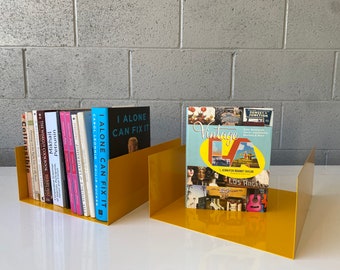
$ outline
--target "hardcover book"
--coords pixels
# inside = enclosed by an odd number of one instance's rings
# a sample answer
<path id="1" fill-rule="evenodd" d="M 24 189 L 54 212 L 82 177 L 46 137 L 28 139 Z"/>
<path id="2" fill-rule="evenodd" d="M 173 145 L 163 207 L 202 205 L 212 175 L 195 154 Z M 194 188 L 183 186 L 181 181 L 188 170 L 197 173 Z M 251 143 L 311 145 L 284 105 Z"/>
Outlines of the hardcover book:
<path id="1" fill-rule="evenodd" d="M 83 177 L 84 175 L 84 180 L 88 202 L 88 212 L 91 217 L 95 217 L 94 197 L 93 178 L 93 154 L 92 131 L 92 121 L 91 110 L 87 111 L 81 111 L 77 113 L 79 132 L 80 148 L 82 155 L 82 161 L 84 170 Z"/>
<path id="2" fill-rule="evenodd" d="M 38 172 L 37 158 L 36 145 L 35 133 L 34 126 L 33 115 L 32 111 L 29 111 L 25 112 L 27 124 L 27 128 L 28 132 L 27 134 L 28 142 L 28 146 L 30 166 L 32 185 L 32 187 L 33 199 L 38 200 L 40 200 L 40 186 Z"/>
<path id="3" fill-rule="evenodd" d="M 40 144 L 40 139 L 38 123 L 38 113 L 37 109 L 32 111 L 34 128 L 35 148 L 36 157 L 37 171 L 37 177 L 39 185 L 39 187 L 34 191 L 39 192 L 39 197 L 40 201 L 45 202 L 44 193 L 43 173 L 42 172 L 42 162 Z"/>
<path id="4" fill-rule="evenodd" d="M 133 152 L 150 146 L 150 107 L 118 107 L 114 108 L 100 107 L 92 108 L 92 121 L 94 164 L 95 205 L 96 215 L 97 220 L 107 221 L 108 199 L 107 194 L 108 180 L 108 163 L 109 159 Z M 117 179 L 117 181 L 125 181 L 122 179 Z"/>
<path id="5" fill-rule="evenodd" d="M 29 150 L 30 145 L 28 135 L 29 132 L 28 127 L 27 112 L 23 113 L 22 112 L 21 118 L 22 124 L 22 128 L 23 140 L 25 152 L 25 161 L 27 177 L 28 194 L 30 198 L 34 198 L 33 197 L 32 178 L 31 171 L 30 157 Z"/>
<path id="6" fill-rule="evenodd" d="M 273 110 L 269 108 L 251 108 L 229 107 L 186 107 L 186 168 L 187 172 L 186 187 L 186 207 L 193 208 L 233 211 L 266 212 L 267 207 L 267 196 L 268 190 L 272 135 Z M 245 112 L 249 115 L 244 117 Z M 251 115 L 248 114 L 251 109 Z"/>
<path id="7" fill-rule="evenodd" d="M 37 112 L 38 126 L 39 140 L 40 144 L 42 173 L 44 201 L 47 203 L 53 203 L 53 195 L 51 183 L 51 179 L 49 163 L 48 147 L 47 142 L 46 123 L 45 118 L 45 114 L 49 111 L 38 110 Z"/>
<path id="8" fill-rule="evenodd" d="M 86 186 L 85 173 L 84 154 L 81 148 L 80 133 L 79 125 L 78 112 L 74 111 L 72 113 L 71 111 L 71 116 L 73 132 L 73 136 L 75 149 L 75 153 L 77 166 L 78 178 L 80 190 L 81 200 L 83 211 L 83 215 L 85 216 L 89 216 L 89 202 L 87 188 Z"/>
<path id="9" fill-rule="evenodd" d="M 50 111 L 45 113 L 46 136 L 49 164 L 49 171 L 51 180 L 53 199 L 53 203 L 56 205 L 67 208 L 70 208 L 70 204 L 69 200 L 68 191 L 67 181 L 66 177 L 63 151 L 62 137 L 61 132 L 59 111 Z"/>
<path id="10" fill-rule="evenodd" d="M 59 116 L 60 118 L 60 122 L 61 126 L 64 155 L 65 164 L 66 176 L 68 187 L 69 198 L 71 211 L 79 215 L 83 215 L 82 203 L 79 184 L 77 164 L 75 150 L 73 132 L 72 122 L 71 117 L 71 110 L 65 110 L 60 112 Z"/>

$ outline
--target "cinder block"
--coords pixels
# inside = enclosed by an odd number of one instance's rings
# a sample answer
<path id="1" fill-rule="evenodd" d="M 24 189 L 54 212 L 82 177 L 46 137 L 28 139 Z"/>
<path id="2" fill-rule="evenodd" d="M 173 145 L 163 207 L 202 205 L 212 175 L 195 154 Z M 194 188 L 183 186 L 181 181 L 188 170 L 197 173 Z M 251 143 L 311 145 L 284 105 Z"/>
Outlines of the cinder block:
<path id="1" fill-rule="evenodd" d="M 29 96 L 32 98 L 62 98 L 66 99 L 71 98 L 96 98 L 100 99 L 121 98 L 127 98 L 129 95 L 128 62 L 128 54 L 127 50 L 121 50 L 105 48 L 100 49 L 84 48 L 37 48 L 27 49 L 27 64 L 29 87 Z"/>
<path id="2" fill-rule="evenodd" d="M 0 98 L 22 98 L 25 96 L 24 77 L 23 59 L 22 54 L 22 49 L 12 49 L 0 48 Z"/>
<path id="3" fill-rule="evenodd" d="M 67 0 L 46 0 L 42 1 L 24 0 L 14 0 L 12 1 L 1 1 L 0 32 L 0 45 L 13 46 L 74 46 L 73 16 L 73 1 Z"/>
<path id="4" fill-rule="evenodd" d="M 35 100 L 27 99 L 0 99 L 0 110 L 2 115 L 2 119 L 6 119 L 6 121 L 2 121 L 1 126 L 0 147 L 2 148 L 6 147 L 7 148 L 18 146 L 23 144 L 23 141 L 21 125 L 21 113 L 22 113 L 28 110 L 37 109 L 47 109 L 70 108 L 75 108 L 79 107 L 79 101 L 75 100 L 61 100 L 33 99 Z"/>
<path id="5" fill-rule="evenodd" d="M 325 153 L 325 165 L 339 165 L 340 157 L 340 150 L 331 150 L 333 149 L 324 151 Z"/>
<path id="6" fill-rule="evenodd" d="M 311 149 L 313 146 L 320 150 L 330 149 L 335 150 L 340 150 L 340 130 L 338 124 L 340 121 L 340 102 L 336 102 L 332 101 L 328 102 L 322 102 L 290 102 L 284 103 L 283 108 L 282 141 L 281 149 Z"/>
<path id="7" fill-rule="evenodd" d="M 284 19 L 285 1 L 279 0 L 266 0 L 262 1 L 252 0 L 240 0 L 236 1 L 226 0 L 203 0 L 201 1 L 184 1 L 183 38 L 183 48 L 189 47 L 193 48 L 282 48 L 283 42 Z"/>
<path id="8" fill-rule="evenodd" d="M 238 52 L 235 62 L 235 69 L 234 98 L 241 100 L 302 100 L 306 101 L 321 100 L 330 100 L 332 95 L 332 81 L 334 61 L 334 53 L 325 51 L 257 51 L 247 50 Z"/>
<path id="9" fill-rule="evenodd" d="M 15 156 L 14 149 L 12 148 L 0 148 L 0 167 L 7 166 L 14 166 L 16 165 L 15 160 Z"/>
<path id="10" fill-rule="evenodd" d="M 81 101 L 81 107 L 83 108 L 100 107 L 105 107 L 124 106 L 136 106 L 137 104 L 138 103 L 134 100 L 126 99 L 111 99 L 104 98 L 100 99 L 85 99 Z"/>
<path id="11" fill-rule="evenodd" d="M 77 2 L 78 10 L 78 34 L 80 46 L 104 46 L 127 47 L 179 47 L 179 5 L 180 1 L 154 0 L 134 1 L 136 0 L 116 1 L 99 1 L 85 0 Z"/>
<path id="12" fill-rule="evenodd" d="M 132 88 L 133 98 L 142 99 L 161 99 L 180 100 L 184 99 L 191 100 L 195 100 L 199 99 L 206 100 L 227 100 L 230 95 L 231 57 L 231 53 L 224 51 L 208 51 L 198 50 L 194 51 L 190 50 L 181 51 L 177 50 L 137 50 L 132 52 Z"/>
<path id="13" fill-rule="evenodd" d="M 180 115 L 181 106 L 180 102 L 176 101 L 172 101 L 168 102 L 164 101 L 153 101 L 142 101 L 137 104 L 140 106 L 150 106 L 151 124 L 151 141 L 152 145 L 158 144 L 163 142 L 177 138 L 180 138 L 181 134 L 181 113 Z"/>
<path id="14" fill-rule="evenodd" d="M 272 160 L 271 165 L 303 165 L 307 158 L 311 150 L 311 149 L 304 150 L 290 149 L 289 150 L 285 149 L 280 150 L 274 149 L 273 148 L 271 158 Z M 324 151 L 320 150 L 316 150 L 315 153 L 315 164 L 322 165 L 326 165 L 325 155 Z"/>
<path id="15" fill-rule="evenodd" d="M 332 0 L 290 0 L 289 3 L 287 30 L 287 48 L 340 48 L 340 2 Z"/>

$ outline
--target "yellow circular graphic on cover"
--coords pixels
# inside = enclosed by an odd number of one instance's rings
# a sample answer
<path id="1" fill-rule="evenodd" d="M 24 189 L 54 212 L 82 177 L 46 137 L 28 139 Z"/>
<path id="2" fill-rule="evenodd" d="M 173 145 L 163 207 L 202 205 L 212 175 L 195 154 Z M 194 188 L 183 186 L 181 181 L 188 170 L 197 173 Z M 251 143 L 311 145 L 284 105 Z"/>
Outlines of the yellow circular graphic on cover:
<path id="1" fill-rule="evenodd" d="M 250 178 L 259 174 L 265 167 L 265 158 L 261 151 L 247 138 L 225 139 L 221 138 L 210 138 L 203 141 L 200 148 L 200 155 L 206 165 L 218 173 L 233 178 Z"/>

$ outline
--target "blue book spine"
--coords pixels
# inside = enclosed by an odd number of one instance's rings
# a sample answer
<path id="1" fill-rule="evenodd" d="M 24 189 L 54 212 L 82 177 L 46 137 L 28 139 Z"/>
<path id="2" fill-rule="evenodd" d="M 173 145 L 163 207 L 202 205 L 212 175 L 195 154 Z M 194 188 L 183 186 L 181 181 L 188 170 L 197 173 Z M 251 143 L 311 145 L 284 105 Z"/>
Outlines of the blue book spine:
<path id="1" fill-rule="evenodd" d="M 108 172 L 109 150 L 109 137 L 108 108 L 100 108 L 96 107 L 91 109 L 92 115 L 93 146 L 94 170 L 94 180 L 95 202 L 95 215 L 98 220 L 106 222 L 108 219 Z"/>

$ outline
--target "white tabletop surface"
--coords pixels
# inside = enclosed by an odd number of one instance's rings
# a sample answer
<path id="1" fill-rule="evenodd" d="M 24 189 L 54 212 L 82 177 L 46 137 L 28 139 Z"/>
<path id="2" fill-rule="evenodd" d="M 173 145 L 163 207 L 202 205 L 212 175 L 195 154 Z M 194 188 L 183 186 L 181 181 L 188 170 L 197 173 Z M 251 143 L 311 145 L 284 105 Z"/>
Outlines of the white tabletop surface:
<path id="1" fill-rule="evenodd" d="M 303 269 L 323 269 L 327 270 L 340 269 L 340 166 L 315 166 L 314 193 L 311 205 L 296 254 L 296 259 L 292 260 L 272 254 L 178 227 L 149 218 L 147 203 L 143 205 L 111 225 L 107 226 L 33 206 L 19 201 L 17 189 L 16 171 L 15 167 L 0 167 L 0 211 L 1 215 L 0 230 L 0 269 L 45 269 L 120 269 L 196 269 L 245 269 L 249 270 L 278 269 L 290 269 L 294 270 Z M 275 188 L 294 190 L 294 181 L 301 166 L 271 166 L 271 186 Z"/>

